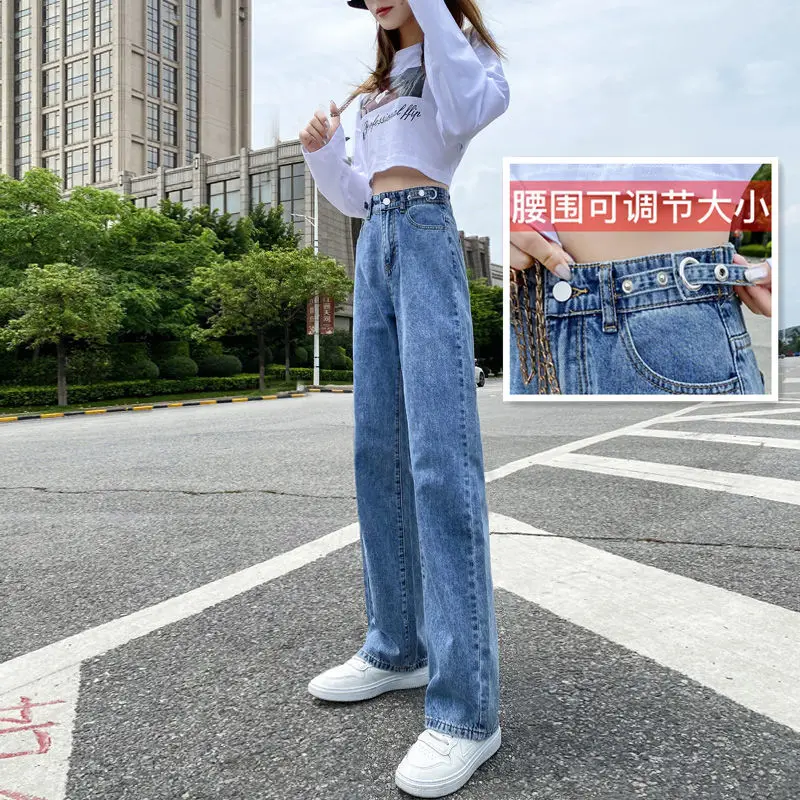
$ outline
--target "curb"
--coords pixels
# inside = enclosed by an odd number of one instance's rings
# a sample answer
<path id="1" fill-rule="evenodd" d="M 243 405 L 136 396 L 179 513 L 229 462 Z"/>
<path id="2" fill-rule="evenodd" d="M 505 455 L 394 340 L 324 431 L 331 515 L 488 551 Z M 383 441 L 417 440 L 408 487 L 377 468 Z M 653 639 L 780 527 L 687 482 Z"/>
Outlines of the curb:
<path id="1" fill-rule="evenodd" d="M 127 405 L 60 412 L 50 412 L 39 414 L 24 414 L 13 416 L 0 416 L 0 423 L 37 419 L 45 419 L 84 415 L 96 415 L 108 413 L 131 411 L 141 411 L 165 408 L 173 408 L 266 400 L 304 398 L 307 394 L 324 392 L 337 393 L 353 393 L 353 387 L 325 387 L 309 386 L 301 390 L 280 392 L 276 394 L 251 397 L 236 396 L 171 402 L 167 401 L 150 404 L 141 404 Z"/>

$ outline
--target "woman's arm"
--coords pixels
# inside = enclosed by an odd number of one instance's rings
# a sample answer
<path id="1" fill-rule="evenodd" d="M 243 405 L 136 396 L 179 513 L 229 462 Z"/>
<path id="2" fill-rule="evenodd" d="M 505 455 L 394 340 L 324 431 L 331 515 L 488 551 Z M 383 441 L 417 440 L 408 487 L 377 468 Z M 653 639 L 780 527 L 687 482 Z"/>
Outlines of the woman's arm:
<path id="1" fill-rule="evenodd" d="M 493 50 L 476 36 L 471 42 L 458 26 L 443 0 L 408 0 L 413 13 L 424 34 L 424 52 L 426 73 L 437 107 L 437 124 L 446 141 L 461 141 L 469 139 L 506 111 L 509 103 L 509 90 L 500 60 Z"/>
<path id="2" fill-rule="evenodd" d="M 341 123 L 335 130 L 329 142 L 315 152 L 309 152 L 303 144 L 301 149 L 306 162 L 319 189 L 329 202 L 345 215 L 352 217 L 366 218 L 372 195 L 372 190 L 361 161 L 361 140 L 360 121 L 356 123 L 353 163 L 349 163 L 346 158 L 345 139 Z"/>

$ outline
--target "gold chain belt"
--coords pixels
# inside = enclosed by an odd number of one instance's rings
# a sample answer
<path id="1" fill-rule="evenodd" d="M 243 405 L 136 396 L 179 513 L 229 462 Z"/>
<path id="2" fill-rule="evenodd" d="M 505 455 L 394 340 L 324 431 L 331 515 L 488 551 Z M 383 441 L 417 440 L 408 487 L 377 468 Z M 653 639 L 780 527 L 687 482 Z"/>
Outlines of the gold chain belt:
<path id="1" fill-rule="evenodd" d="M 511 316 L 515 331 L 523 381 L 527 385 L 536 374 L 539 394 L 561 394 L 547 332 L 544 310 L 544 265 L 534 258 L 533 266 L 525 270 L 511 269 Z M 536 329 L 534 333 L 527 275 L 532 270 L 536 279 L 534 311 Z M 528 361 L 523 331 L 523 325 L 527 334 L 527 338 L 533 349 L 533 367 L 529 373 L 527 366 Z"/>

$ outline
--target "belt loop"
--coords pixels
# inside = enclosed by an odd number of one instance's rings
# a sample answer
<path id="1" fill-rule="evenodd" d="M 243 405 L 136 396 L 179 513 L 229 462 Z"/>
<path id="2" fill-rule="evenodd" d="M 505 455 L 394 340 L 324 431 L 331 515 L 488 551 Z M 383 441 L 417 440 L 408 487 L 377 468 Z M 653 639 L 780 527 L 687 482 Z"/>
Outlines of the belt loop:
<path id="1" fill-rule="evenodd" d="M 609 264 L 599 267 L 598 276 L 602 316 L 603 331 L 610 333 L 617 332 L 618 326 L 616 308 L 616 298 L 614 288 L 614 280 L 613 267 Z"/>

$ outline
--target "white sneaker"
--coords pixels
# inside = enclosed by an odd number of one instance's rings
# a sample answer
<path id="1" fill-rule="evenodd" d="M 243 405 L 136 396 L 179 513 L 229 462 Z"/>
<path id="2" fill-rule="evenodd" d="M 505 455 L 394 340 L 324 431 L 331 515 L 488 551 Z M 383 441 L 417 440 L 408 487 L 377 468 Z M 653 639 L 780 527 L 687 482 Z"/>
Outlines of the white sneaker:
<path id="1" fill-rule="evenodd" d="M 359 655 L 354 655 L 345 663 L 327 670 L 316 677 L 308 683 L 308 691 L 317 698 L 331 701 L 348 702 L 369 699 L 391 690 L 415 688 L 427 685 L 429 678 L 429 671 L 427 665 L 416 670 L 403 672 L 378 668 L 366 662 Z"/>
<path id="2" fill-rule="evenodd" d="M 456 791 L 466 783 L 477 768 L 498 751 L 501 741 L 500 728 L 489 739 L 475 740 L 454 736 L 428 728 L 419 736 L 397 768 L 395 775 L 395 783 L 400 789 L 414 796 L 428 798 L 438 798 Z"/>

